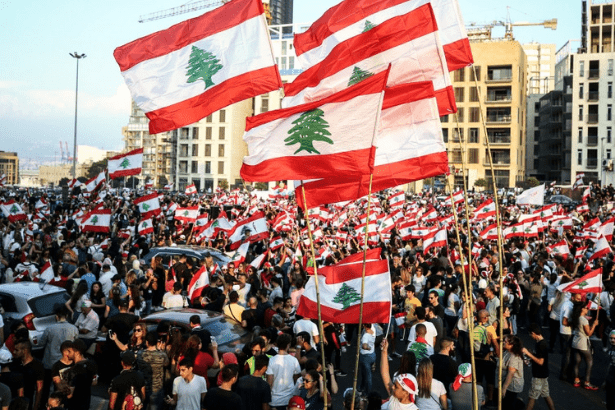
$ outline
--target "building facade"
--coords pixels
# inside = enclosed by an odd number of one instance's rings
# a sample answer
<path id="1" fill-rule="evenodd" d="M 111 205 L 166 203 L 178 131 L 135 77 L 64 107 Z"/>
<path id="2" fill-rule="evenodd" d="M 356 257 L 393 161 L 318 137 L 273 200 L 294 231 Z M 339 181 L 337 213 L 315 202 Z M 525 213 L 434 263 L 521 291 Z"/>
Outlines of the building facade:
<path id="1" fill-rule="evenodd" d="M 455 187 L 463 187 L 462 175 L 459 171 L 463 164 L 466 169 L 467 186 L 471 189 L 478 178 L 488 181 L 488 189 L 492 189 L 491 162 L 488 155 L 487 138 L 489 141 L 493 162 L 495 181 L 498 188 L 512 187 L 525 179 L 525 155 L 526 91 L 527 85 L 526 56 L 522 46 L 517 41 L 491 40 L 471 41 L 471 46 L 474 59 L 474 66 L 450 73 L 459 113 L 441 118 L 445 143 L 446 143 L 452 173 L 449 182 Z"/>
<path id="2" fill-rule="evenodd" d="M 72 181 L 72 164 L 61 164 L 57 165 L 41 165 L 39 168 L 38 176 L 40 184 L 44 186 L 52 185 L 57 186 L 62 179 L 65 178 Z M 87 177 L 88 171 L 93 162 L 83 162 L 77 163 L 76 170 L 76 178 Z"/>
<path id="3" fill-rule="evenodd" d="M 553 90 L 554 86 L 555 50 L 555 44 L 544 44 L 533 42 L 534 43 L 523 44 L 522 46 L 526 55 L 527 65 L 527 95 L 533 95 L 538 94 L 543 95 Z"/>
<path id="4" fill-rule="evenodd" d="M 19 158 L 17 152 L 12 152 L 0 151 L 0 176 L 5 175 L 6 177 L 5 185 L 15 185 L 19 183 Z"/>

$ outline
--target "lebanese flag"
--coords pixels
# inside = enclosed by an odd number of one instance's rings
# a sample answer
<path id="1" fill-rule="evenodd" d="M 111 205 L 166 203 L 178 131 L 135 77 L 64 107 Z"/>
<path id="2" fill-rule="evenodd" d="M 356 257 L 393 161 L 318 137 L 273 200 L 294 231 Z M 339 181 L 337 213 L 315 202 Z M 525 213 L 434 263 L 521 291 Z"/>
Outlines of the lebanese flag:
<path id="1" fill-rule="evenodd" d="M 611 253 L 612 253 L 612 251 L 607 240 L 604 236 L 600 236 L 596 242 L 594 248 L 594 253 L 590 256 L 589 261 L 599 258 L 603 257 Z"/>
<path id="2" fill-rule="evenodd" d="M 194 225 L 196 229 L 201 230 L 199 229 L 204 229 L 208 222 L 208 217 L 209 217 L 208 213 L 204 212 L 206 213 L 201 214 L 197 217 Z"/>
<path id="3" fill-rule="evenodd" d="M 429 81 L 388 88 L 385 93 L 378 132 L 376 136 L 376 152 L 374 162 L 374 171 L 372 183 L 372 193 L 448 172 L 448 159 L 442 135 L 442 128 L 433 91 L 433 86 Z M 302 209 L 314 207 L 320 204 L 334 203 L 358 199 L 369 193 L 370 174 L 365 174 L 359 177 L 330 177 L 314 181 L 304 182 L 307 204 L 303 203 L 300 184 L 296 184 L 295 195 L 298 204 Z"/>
<path id="4" fill-rule="evenodd" d="M 396 16 L 402 15 L 427 3 L 427 1 L 389 0 L 374 2 L 370 0 L 364 0 L 352 1 L 346 0 L 329 9 L 306 31 L 296 35 L 294 40 L 295 52 L 302 67 L 308 67 L 319 63 L 336 47 L 341 43 L 359 35 L 368 29 L 381 24 Z M 459 6 L 456 0 L 430 0 L 436 20 L 440 36 L 443 46 L 449 70 L 453 71 L 473 64 L 473 58 Z"/>
<path id="5" fill-rule="evenodd" d="M 197 298 L 201 296 L 202 291 L 209 286 L 209 275 L 204 264 L 193 276 L 188 286 L 188 298 L 193 305 Z"/>
<path id="6" fill-rule="evenodd" d="M 144 188 L 144 189 L 148 190 L 146 189 L 152 189 L 153 187 L 153 182 L 150 181 L 150 182 L 145 183 Z"/>
<path id="7" fill-rule="evenodd" d="M 157 193 L 153 193 L 148 195 L 143 196 L 134 200 L 134 204 L 138 206 L 141 217 L 146 219 L 154 217 L 160 214 L 161 212 L 159 199 Z"/>
<path id="8" fill-rule="evenodd" d="M 195 185 L 194 183 L 192 184 L 187 186 L 185 192 L 186 196 L 187 195 L 197 194 L 197 190 Z"/>
<path id="9" fill-rule="evenodd" d="M 86 191 L 89 192 L 93 192 L 101 186 L 105 180 L 105 170 L 103 170 L 96 176 L 89 180 L 85 183 Z"/>
<path id="10" fill-rule="evenodd" d="M 41 197 L 37 202 L 35 205 L 35 209 L 42 209 L 48 206 L 48 204 L 45 198 Z"/>
<path id="11" fill-rule="evenodd" d="M 388 202 L 390 207 L 393 208 L 402 207 L 405 202 L 405 193 L 403 191 L 392 194 L 388 198 Z"/>
<path id="12" fill-rule="evenodd" d="M 465 191 L 461 190 L 454 193 L 453 192 L 452 199 L 454 204 L 456 205 L 463 202 L 464 200 L 464 192 Z M 444 201 L 443 205 L 447 206 L 451 206 L 451 198 L 449 197 Z"/>
<path id="13" fill-rule="evenodd" d="M 478 243 L 474 242 L 472 247 L 471 254 L 474 259 L 475 259 L 481 256 L 480 255 L 483 249 L 483 246 Z"/>
<path id="14" fill-rule="evenodd" d="M 573 282 L 564 284 L 557 287 L 562 292 L 577 293 L 581 294 L 592 293 L 601 293 L 603 288 L 602 277 L 602 268 L 600 268 L 590 272 L 582 277 Z"/>
<path id="15" fill-rule="evenodd" d="M 538 225 L 535 223 L 530 223 L 532 224 L 525 223 L 524 226 L 523 236 L 526 238 L 534 237 L 538 238 Z"/>
<path id="16" fill-rule="evenodd" d="M 250 244 L 250 242 L 245 242 L 238 246 L 238 247 L 235 253 L 232 257 L 230 261 L 235 263 L 235 266 L 237 266 L 245 260 Z"/>
<path id="17" fill-rule="evenodd" d="M 126 153 L 109 158 L 108 163 L 108 170 L 110 179 L 140 174 L 142 169 L 143 153 L 143 148 L 139 148 Z"/>
<path id="18" fill-rule="evenodd" d="M 265 239 L 269 236 L 269 232 L 264 212 L 258 212 L 250 217 L 236 223 L 233 228 L 229 232 L 229 248 L 233 250 L 237 249 L 240 245 L 242 241 L 246 241 L 250 243 Z M 246 238 L 248 229 L 250 232 L 250 236 Z"/>
<path id="19" fill-rule="evenodd" d="M 278 236 L 272 239 L 269 245 L 269 249 L 271 249 L 271 251 L 275 251 L 280 248 L 284 245 L 284 242 L 282 238 Z"/>
<path id="20" fill-rule="evenodd" d="M 589 186 L 584 190 L 582 197 L 582 201 L 583 203 L 587 203 L 588 198 L 591 196 L 591 190 Z"/>
<path id="21" fill-rule="evenodd" d="M 447 115 L 457 111 L 445 57 L 432 8 L 429 4 L 425 4 L 403 15 L 396 16 L 371 29 L 352 38 L 338 45 L 320 62 L 306 69 L 291 83 L 285 84 L 285 95 L 281 106 L 286 107 L 320 99 L 344 89 L 356 82 L 387 69 L 388 64 L 392 64 L 387 83 L 388 87 L 428 80 L 433 83 L 440 115 Z"/>
<path id="22" fill-rule="evenodd" d="M 6 174 L 2 174 L 1 176 L 0 174 L 0 186 L 5 186 L 7 179 Z"/>
<path id="23" fill-rule="evenodd" d="M 82 185 L 82 183 L 76 179 L 74 179 L 69 182 L 68 183 L 68 187 L 71 189 L 78 187 Z"/>
<path id="24" fill-rule="evenodd" d="M 607 240 L 609 243 L 612 239 L 614 229 L 615 219 L 614 217 L 612 217 L 607 220 L 606 219 L 598 229 L 598 233 L 603 235 Z"/>
<path id="25" fill-rule="evenodd" d="M 106 233 L 110 232 L 111 214 L 111 210 L 107 209 L 99 209 L 91 211 L 84 219 L 82 230 L 84 232 L 99 232 Z"/>
<path id="26" fill-rule="evenodd" d="M 576 207 L 576 211 L 579 213 L 583 213 L 588 212 L 590 211 L 589 207 L 587 203 L 584 203 Z"/>
<path id="27" fill-rule="evenodd" d="M 265 252 L 254 259 L 250 264 L 252 266 L 256 269 L 258 270 L 261 269 L 267 255 L 267 252 Z"/>
<path id="28" fill-rule="evenodd" d="M 163 187 L 164 190 L 171 191 L 173 190 L 174 184 L 170 183 L 172 184 L 168 184 Z"/>
<path id="29" fill-rule="evenodd" d="M 497 240 L 498 238 L 498 229 L 497 224 L 492 224 L 487 227 L 480 232 L 479 235 L 482 239 L 489 240 Z"/>
<path id="30" fill-rule="evenodd" d="M 560 255 L 564 257 L 564 259 L 567 259 L 570 254 L 570 250 L 566 241 L 564 240 L 560 240 L 562 241 L 558 242 L 552 246 L 547 248 L 548 252 L 552 255 L 560 254 Z"/>
<path id="31" fill-rule="evenodd" d="M 138 226 L 138 234 L 143 236 L 149 233 L 153 233 L 154 231 L 152 219 L 145 219 L 140 222 Z"/>
<path id="32" fill-rule="evenodd" d="M 577 188 L 582 185 L 583 185 L 583 181 L 584 173 L 577 173 L 576 176 L 575 181 L 573 185 L 573 190 Z"/>
<path id="33" fill-rule="evenodd" d="M 360 316 L 360 300 L 363 252 L 359 252 L 344 259 L 335 265 L 325 267 L 318 269 L 318 275 L 322 320 L 337 323 L 358 323 Z M 367 261 L 365 267 L 365 280 L 364 289 L 369 291 L 364 293 L 363 323 L 386 323 L 390 318 L 392 292 L 388 261 L 379 259 L 380 248 L 368 250 Z M 316 292 L 315 277 L 311 275 L 306 285 L 297 310 L 297 314 L 312 319 L 318 318 L 318 312 Z"/>
<path id="34" fill-rule="evenodd" d="M 20 204 L 12 200 L 8 201 L 8 202 L 0 204 L 0 208 L 3 214 L 8 218 L 9 222 L 13 223 L 20 220 L 26 220 L 28 219 Z"/>
<path id="35" fill-rule="evenodd" d="M 519 223 L 508 227 L 503 230 L 503 235 L 504 239 L 509 239 L 515 237 L 523 237 L 524 235 L 524 225 L 523 223 Z"/>
<path id="36" fill-rule="evenodd" d="M 576 250 L 574 259 L 576 260 L 578 259 L 582 259 L 586 252 L 588 248 L 588 246 L 584 246 L 586 247 L 578 247 Z"/>
<path id="37" fill-rule="evenodd" d="M 479 206 L 479 207 L 474 210 L 474 215 L 475 215 L 474 219 L 477 220 L 486 219 L 490 217 L 494 217 L 496 213 L 495 202 L 491 199 L 488 200 Z"/>
<path id="38" fill-rule="evenodd" d="M 180 23 L 165 30 L 154 33 L 117 48 L 113 53 L 134 101 L 150 120 L 149 125 L 150 134 L 173 130 L 196 122 L 212 113 L 237 102 L 278 89 L 283 86 L 273 55 L 261 0 L 234 0 L 200 16 Z"/>
<path id="39" fill-rule="evenodd" d="M 175 211 L 174 219 L 188 223 L 195 222 L 199 214 L 199 206 L 192 206 L 194 207 L 178 208 Z"/>
<path id="40" fill-rule="evenodd" d="M 246 132 L 243 138 L 248 146 L 249 155 L 244 157 L 241 173 L 242 178 L 248 182 L 294 179 L 298 180 L 320 178 L 336 175 L 343 176 L 369 174 L 373 171 L 373 159 L 375 148 L 372 144 L 380 112 L 382 96 L 388 72 L 387 70 L 338 93 L 321 100 L 284 109 L 271 111 L 246 119 Z"/>
<path id="41" fill-rule="evenodd" d="M 51 264 L 49 260 L 41 267 L 40 271 L 39 280 L 39 281 L 45 283 L 46 283 L 52 280 L 55 276 L 52 265 Z"/>
<path id="42" fill-rule="evenodd" d="M 572 229 L 573 225 L 573 221 L 571 217 L 567 216 L 555 216 L 551 221 L 551 231 L 556 233 L 559 228 L 563 230 L 568 230 Z"/>
<path id="43" fill-rule="evenodd" d="M 599 229 L 600 229 L 601 225 L 600 219 L 597 217 L 589 221 L 583 225 L 583 230 L 586 231 L 591 230 L 595 231 Z"/>
<path id="44" fill-rule="evenodd" d="M 447 234 L 446 229 L 440 229 L 442 230 L 435 231 L 427 235 L 423 240 L 423 253 L 426 254 L 429 249 L 433 248 L 442 247 L 447 245 Z"/>

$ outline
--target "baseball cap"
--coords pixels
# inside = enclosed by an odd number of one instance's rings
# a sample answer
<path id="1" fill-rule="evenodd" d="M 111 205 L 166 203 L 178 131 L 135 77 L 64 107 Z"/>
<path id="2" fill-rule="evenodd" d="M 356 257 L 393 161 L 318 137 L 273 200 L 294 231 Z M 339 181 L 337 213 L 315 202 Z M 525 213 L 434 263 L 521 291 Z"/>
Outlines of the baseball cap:
<path id="1" fill-rule="evenodd" d="M 13 358 L 11 353 L 8 349 L 2 348 L 4 349 L 0 349 L 0 364 L 3 365 L 11 363 Z"/>
<path id="2" fill-rule="evenodd" d="M 290 400 L 288 404 L 288 408 L 289 410 L 294 409 L 305 410 L 305 403 L 304 399 L 299 396 L 293 396 Z"/>

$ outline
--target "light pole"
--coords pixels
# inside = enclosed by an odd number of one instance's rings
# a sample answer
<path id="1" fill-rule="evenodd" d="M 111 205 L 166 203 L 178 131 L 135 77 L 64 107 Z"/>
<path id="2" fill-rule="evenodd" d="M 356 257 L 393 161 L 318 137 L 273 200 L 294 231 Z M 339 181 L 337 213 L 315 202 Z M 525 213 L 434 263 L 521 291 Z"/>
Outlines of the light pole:
<path id="1" fill-rule="evenodd" d="M 69 55 L 77 60 L 76 79 L 75 105 L 75 110 L 74 133 L 74 140 L 73 161 L 73 165 L 72 169 L 73 179 L 76 179 L 76 169 L 77 147 L 77 112 L 78 90 L 78 80 L 79 64 L 79 60 L 87 56 L 84 54 L 80 54 L 76 52 L 73 53 L 69 53 Z"/>

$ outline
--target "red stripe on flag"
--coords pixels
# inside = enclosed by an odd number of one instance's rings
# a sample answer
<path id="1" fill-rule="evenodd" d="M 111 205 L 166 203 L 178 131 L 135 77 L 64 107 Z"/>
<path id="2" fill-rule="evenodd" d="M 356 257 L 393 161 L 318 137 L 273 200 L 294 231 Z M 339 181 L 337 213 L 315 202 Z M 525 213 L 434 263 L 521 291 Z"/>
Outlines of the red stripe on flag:
<path id="1" fill-rule="evenodd" d="M 362 277 L 363 265 L 364 264 L 356 262 L 356 263 L 340 265 L 338 264 L 320 269 L 318 273 L 326 277 L 325 284 L 334 284 L 348 281 Z M 381 260 L 375 261 L 371 261 L 366 263 L 365 276 L 381 275 L 388 272 L 388 260 Z"/>
<path id="2" fill-rule="evenodd" d="M 114 56 L 122 72 L 144 61 L 163 56 L 180 49 L 201 39 L 232 28 L 248 20 L 264 13 L 264 9 L 261 0 L 234 0 L 218 8 L 202 15 L 141 38 L 119 47 L 114 50 Z"/>
<path id="3" fill-rule="evenodd" d="M 404 15 L 392 18 L 370 30 L 341 43 L 333 49 L 326 59 L 303 72 L 291 83 L 284 84 L 285 95 L 290 96 L 296 95 L 305 88 L 317 86 L 323 78 L 326 78 L 352 65 L 370 57 L 411 41 L 437 30 L 437 28 L 431 6 L 427 4 L 416 9 Z M 400 30 L 400 27 L 407 27 L 407 30 Z"/>
<path id="4" fill-rule="evenodd" d="M 109 175 L 110 179 L 114 179 L 114 178 L 127 176 L 136 175 L 140 174 L 142 170 L 142 166 L 137 168 L 130 169 L 124 170 L 118 170 Z"/>
<path id="5" fill-rule="evenodd" d="M 360 305 L 356 304 L 344 310 L 338 310 L 321 304 L 321 310 L 322 320 L 334 323 L 359 323 L 360 311 Z M 390 314 L 391 304 L 388 302 L 365 302 L 363 309 L 363 323 L 388 323 L 390 319 Z M 312 319 L 319 318 L 313 313 L 317 311 L 317 303 L 305 297 L 301 297 L 297 313 L 302 316 Z"/>
<path id="6" fill-rule="evenodd" d="M 453 86 L 449 86 L 442 89 L 434 90 L 435 96 L 437 103 L 440 116 L 443 116 L 457 112 L 457 107 L 455 102 Z"/>
<path id="7" fill-rule="evenodd" d="M 454 71 L 470 65 L 474 62 L 469 40 L 465 38 L 449 44 L 444 44 L 443 47 L 449 71 Z"/>
<path id="8" fill-rule="evenodd" d="M 383 111 L 396 106 L 409 103 L 433 98 L 434 94 L 433 83 L 429 81 L 425 81 L 421 82 L 417 82 L 398 85 L 386 88 L 382 108 Z"/>
<path id="9" fill-rule="evenodd" d="M 146 116 L 150 119 L 149 128 L 150 135 L 178 128 L 198 121 L 210 113 L 217 111 L 236 102 L 242 101 L 252 96 L 266 93 L 278 87 L 282 82 L 277 66 L 271 66 L 243 74 L 225 81 L 208 89 L 202 94 L 166 107 L 146 113 Z"/>
<path id="10" fill-rule="evenodd" d="M 130 156 L 134 155 L 143 154 L 143 148 L 139 148 L 134 150 L 133 150 L 124 154 L 120 154 L 115 156 L 108 159 L 109 161 L 113 160 L 117 160 Z"/>

